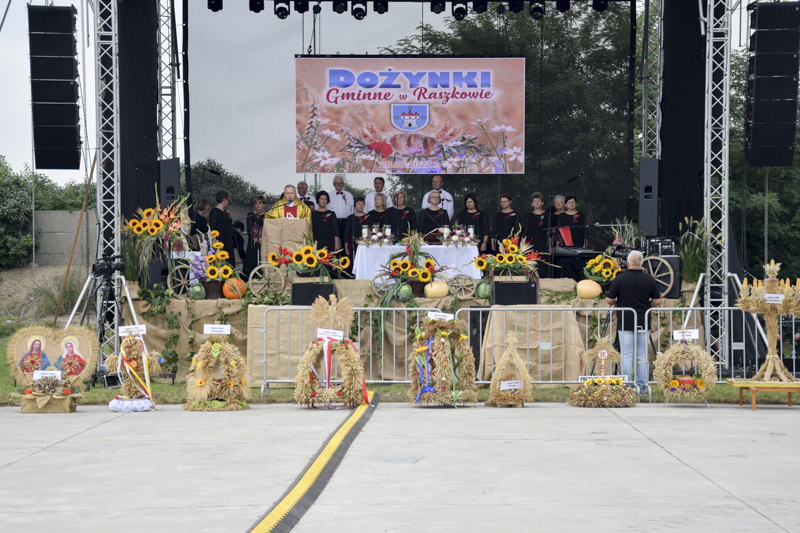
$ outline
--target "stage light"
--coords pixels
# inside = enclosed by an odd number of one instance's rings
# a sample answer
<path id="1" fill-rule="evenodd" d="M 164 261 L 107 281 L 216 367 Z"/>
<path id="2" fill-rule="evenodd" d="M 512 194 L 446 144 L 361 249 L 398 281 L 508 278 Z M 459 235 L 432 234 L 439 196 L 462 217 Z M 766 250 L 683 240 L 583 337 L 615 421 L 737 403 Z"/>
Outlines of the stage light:
<path id="1" fill-rule="evenodd" d="M 531 2 L 530 7 L 530 14 L 536 21 L 544 17 L 545 11 L 545 5 L 544 0 L 539 0 L 540 3 Z"/>
<path id="2" fill-rule="evenodd" d="M 509 10 L 514 13 L 518 13 L 521 12 L 524 7 L 524 1 L 522 0 L 510 0 L 509 3 Z"/>
<path id="3" fill-rule="evenodd" d="M 352 16 L 358 20 L 363 20 L 367 13 L 367 5 L 365 0 L 353 0 L 351 4 L 351 12 Z"/>
<path id="4" fill-rule="evenodd" d="M 213 12 L 217 12 L 223 9 L 223 0 L 208 0 L 207 5 L 209 10 Z"/>
<path id="5" fill-rule="evenodd" d="M 487 10 L 487 0 L 476 0 L 474 1 L 473 2 L 473 11 L 477 13 L 485 13 Z"/>
<path id="6" fill-rule="evenodd" d="M 264 8 L 264 0 L 250 0 L 249 3 L 249 7 L 250 11 L 257 13 L 260 13 Z"/>
<path id="7" fill-rule="evenodd" d="M 308 11 L 309 6 L 309 2 L 306 0 L 295 0 L 293 6 L 294 4 L 294 11 L 300 13 L 304 13 Z"/>
<path id="8" fill-rule="evenodd" d="M 317 4 L 313 6 L 312 10 L 314 14 L 320 14 L 322 10 L 321 6 L 318 4 Z"/>
<path id="9" fill-rule="evenodd" d="M 379 0 L 374 2 L 374 6 L 373 7 L 375 12 L 379 14 L 385 14 L 388 10 L 388 0 Z"/>
<path id="10" fill-rule="evenodd" d="M 556 7 L 559 11 L 563 13 L 569 10 L 570 10 L 570 0 L 556 0 Z"/>
<path id="11" fill-rule="evenodd" d="M 347 9 L 347 1 L 345 0 L 334 0 L 333 5 L 333 9 L 337 14 L 341 14 L 345 12 Z"/>
<path id="12" fill-rule="evenodd" d="M 445 7 L 445 2 L 442 0 L 433 0 L 431 3 L 431 11 L 436 14 L 440 14 L 444 11 Z"/>
<path id="13" fill-rule="evenodd" d="M 467 2 L 464 0 L 459 1 L 452 1 L 452 16 L 457 20 L 463 20 L 467 15 Z"/>
<path id="14" fill-rule="evenodd" d="M 608 6 L 608 0 L 593 0 L 593 9 L 596 11 L 601 12 L 605 10 Z"/>
<path id="15" fill-rule="evenodd" d="M 289 4 L 288 0 L 283 1 L 274 1 L 274 12 L 277 17 L 283 20 L 288 17 L 290 13 Z"/>
<path id="16" fill-rule="evenodd" d="M 501 15 L 505 13 L 506 9 L 505 5 L 501 3 L 499 3 L 496 10 L 498 14 L 502 14 Z"/>

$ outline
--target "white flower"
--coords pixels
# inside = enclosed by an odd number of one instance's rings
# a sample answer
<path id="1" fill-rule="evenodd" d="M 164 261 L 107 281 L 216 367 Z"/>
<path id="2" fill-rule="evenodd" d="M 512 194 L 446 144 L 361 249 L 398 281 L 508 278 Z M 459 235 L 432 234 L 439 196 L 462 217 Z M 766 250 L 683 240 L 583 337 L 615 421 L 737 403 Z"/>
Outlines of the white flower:
<path id="1" fill-rule="evenodd" d="M 315 155 L 320 158 L 329 158 L 331 154 L 326 150 L 321 150 L 313 152 Z"/>
<path id="2" fill-rule="evenodd" d="M 371 240 L 377 242 L 378 238 L 378 236 L 376 235 L 372 235 Z"/>
<path id="3" fill-rule="evenodd" d="M 314 152 L 317 157 L 313 159 L 314 162 L 318 162 L 321 166 L 325 166 L 329 164 L 334 164 L 340 161 L 342 159 L 338 158 L 331 157 L 330 153 L 325 150 L 321 150 Z"/>
<path id="4" fill-rule="evenodd" d="M 326 129 L 322 131 L 322 134 L 334 139 L 339 140 L 340 140 L 340 136 L 336 133 L 334 131 Z"/>
<path id="5" fill-rule="evenodd" d="M 479 126 L 484 124 L 490 120 L 487 118 L 480 118 L 482 119 L 478 119 L 475 121 L 471 122 L 471 124 L 474 124 Z"/>
<path id="6" fill-rule="evenodd" d="M 466 238 L 465 236 L 464 242 L 468 243 L 472 241 L 471 240 L 469 236 L 467 236 Z"/>
<path id="7" fill-rule="evenodd" d="M 453 235 L 451 238 L 451 239 L 453 242 L 457 242 L 459 239 L 460 238 L 456 235 Z"/>
<path id="8" fill-rule="evenodd" d="M 330 119 L 325 119 L 317 117 L 315 117 L 311 119 L 311 122 L 317 124 L 326 124 L 330 122 Z"/>
<path id="9" fill-rule="evenodd" d="M 388 238 L 384 238 L 384 241 L 383 242 L 387 244 L 391 243 L 390 242 L 390 239 Z"/>
<path id="10" fill-rule="evenodd" d="M 442 166 L 448 168 L 448 169 L 454 167 L 458 166 L 459 162 L 455 157 L 451 157 L 446 160 L 446 161 L 442 162 Z"/>
<path id="11" fill-rule="evenodd" d="M 511 132 L 516 131 L 513 127 L 502 124 L 502 125 L 492 127 L 491 131 L 496 132 Z"/>
<path id="12" fill-rule="evenodd" d="M 510 161 L 518 160 L 523 163 L 524 157 L 523 149 L 516 146 L 508 150 L 507 154 Z"/>
<path id="13" fill-rule="evenodd" d="M 375 154 L 367 153 L 362 153 L 358 155 L 359 160 L 360 159 L 367 159 L 371 160 L 375 158 Z"/>

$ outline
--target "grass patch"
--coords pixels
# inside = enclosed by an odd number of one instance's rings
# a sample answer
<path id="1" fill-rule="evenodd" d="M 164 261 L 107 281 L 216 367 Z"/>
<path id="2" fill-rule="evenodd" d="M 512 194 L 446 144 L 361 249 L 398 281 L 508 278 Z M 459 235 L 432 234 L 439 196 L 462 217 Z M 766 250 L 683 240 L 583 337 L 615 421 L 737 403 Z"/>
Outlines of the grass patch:
<path id="1" fill-rule="evenodd" d="M 37 284 L 34 291 L 36 303 L 37 314 L 46 316 L 55 315 L 64 280 L 63 276 L 53 276 L 51 277 L 45 277 L 43 281 Z M 72 311 L 83 287 L 83 280 L 77 272 L 71 272 L 67 279 L 62 302 L 58 312 L 61 314 L 67 314 Z"/>

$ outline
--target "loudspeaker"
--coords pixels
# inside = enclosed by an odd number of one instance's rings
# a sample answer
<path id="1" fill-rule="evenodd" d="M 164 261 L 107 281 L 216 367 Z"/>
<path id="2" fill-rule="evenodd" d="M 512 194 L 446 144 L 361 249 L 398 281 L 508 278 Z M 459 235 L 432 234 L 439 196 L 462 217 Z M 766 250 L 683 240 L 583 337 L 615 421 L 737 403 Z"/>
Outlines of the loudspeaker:
<path id="1" fill-rule="evenodd" d="M 536 283 L 532 281 L 508 282 L 494 281 L 492 285 L 491 300 L 493 305 L 536 305 L 538 302 L 538 292 Z"/>
<path id="2" fill-rule="evenodd" d="M 660 183 L 661 163 L 659 159 L 643 157 L 640 161 L 639 190 L 639 234 L 643 236 L 656 237 L 661 236 L 661 198 Z"/>
<path id="3" fill-rule="evenodd" d="M 745 149 L 747 161 L 750 166 L 792 166 L 794 155 L 794 144 L 797 118 L 798 70 L 800 63 L 800 2 L 758 3 L 752 4 L 751 26 L 754 31 L 750 39 L 750 54 L 748 68 L 748 92 L 745 129 Z"/>
<path id="4" fill-rule="evenodd" d="M 36 6 L 28 5 L 32 108 L 35 164 L 38 169 L 78 169 L 80 165 L 81 140 L 80 136 L 77 80 L 78 76 L 77 47 L 75 36 L 77 10 L 71 7 Z"/>
<path id="5" fill-rule="evenodd" d="M 180 161 L 178 157 L 171 159 L 159 160 L 159 199 L 162 207 L 169 205 L 180 197 Z"/>

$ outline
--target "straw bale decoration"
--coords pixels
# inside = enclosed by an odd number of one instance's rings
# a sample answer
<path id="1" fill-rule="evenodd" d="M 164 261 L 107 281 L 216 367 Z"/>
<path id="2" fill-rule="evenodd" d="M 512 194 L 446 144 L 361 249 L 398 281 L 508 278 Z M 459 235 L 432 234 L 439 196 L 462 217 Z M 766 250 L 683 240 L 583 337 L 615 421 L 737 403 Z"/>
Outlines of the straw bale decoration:
<path id="1" fill-rule="evenodd" d="M 64 413 L 76 411 L 76 404 L 83 396 L 80 391 L 82 382 L 90 376 L 95 368 L 95 362 L 99 349 L 95 334 L 91 329 L 82 327 L 70 327 L 63 330 L 37 326 L 19 329 L 8 342 L 7 357 L 15 382 L 23 387 L 23 394 L 19 395 L 23 413 Z M 36 370 L 61 371 L 61 378 L 49 377 L 34 381 L 33 377 Z"/>
<path id="2" fill-rule="evenodd" d="M 490 407 L 501 406 L 511 406 L 522 407 L 524 403 L 532 401 L 532 386 L 527 364 L 523 361 L 516 349 L 517 338 L 513 332 L 508 332 L 505 349 L 495 369 L 491 384 L 489 401 L 485 404 Z M 520 381 L 520 388 L 502 390 L 502 382 Z"/>
<path id="3" fill-rule="evenodd" d="M 599 374 L 585 381 L 573 391 L 568 400 L 568 404 L 577 407 L 631 407 L 636 405 L 637 401 L 635 390 L 624 385 L 621 378 L 617 377 L 613 378 L 607 376 L 612 364 L 619 364 L 621 360 L 620 354 L 615 350 L 611 342 L 610 335 L 599 340 L 593 348 L 583 353 L 581 357 L 584 365 L 591 368 Z"/>
<path id="4" fill-rule="evenodd" d="M 654 370 L 654 379 L 656 383 L 665 393 L 665 405 L 673 398 L 681 397 L 705 400 L 715 383 L 717 372 L 717 367 L 713 359 L 707 352 L 697 345 L 682 339 L 670 347 L 665 353 L 657 353 Z M 688 365 L 696 370 L 692 375 L 673 375 L 673 369 L 677 366 L 684 367 Z"/>
<path id="5" fill-rule="evenodd" d="M 454 320 L 433 319 L 421 319 L 426 321 L 423 328 L 415 328 L 416 339 L 414 343 L 415 355 L 409 362 L 409 372 L 411 379 L 409 398 L 411 403 L 423 405 L 432 404 L 457 406 L 456 403 L 477 402 L 474 356 L 459 323 Z"/>
<path id="6" fill-rule="evenodd" d="M 345 337 L 342 341 L 331 339 L 319 338 L 310 342 L 298 365 L 298 370 L 295 380 L 296 385 L 294 397 L 296 402 L 309 408 L 316 408 L 315 403 L 320 402 L 333 409 L 333 403 L 343 403 L 351 408 L 369 402 L 364 377 L 363 367 L 358 354 L 351 340 Z M 353 320 L 352 302 L 348 297 L 337 301 L 336 296 L 330 296 L 330 302 L 321 296 L 312 304 L 311 321 L 321 328 L 349 333 Z M 336 360 L 342 377 L 342 383 L 338 385 L 331 382 Z"/>
<path id="7" fill-rule="evenodd" d="M 187 379 L 187 400 L 182 409 L 189 411 L 234 411 L 250 409 L 247 400 L 250 392 L 247 382 L 247 366 L 237 347 L 227 342 L 228 335 L 211 335 L 193 358 Z"/>

